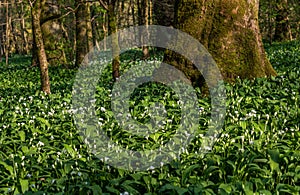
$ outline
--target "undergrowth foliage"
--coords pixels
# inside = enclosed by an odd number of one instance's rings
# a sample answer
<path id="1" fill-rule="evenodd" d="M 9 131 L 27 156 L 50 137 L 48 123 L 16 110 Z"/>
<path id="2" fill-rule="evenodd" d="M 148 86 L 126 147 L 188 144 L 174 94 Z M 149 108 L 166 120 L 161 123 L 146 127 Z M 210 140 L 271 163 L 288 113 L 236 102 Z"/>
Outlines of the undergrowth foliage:
<path id="1" fill-rule="evenodd" d="M 159 168 L 150 167 L 148 171 L 140 172 L 132 172 L 112 167 L 104 163 L 105 159 L 97 159 L 83 143 L 73 122 L 71 104 L 71 93 L 76 70 L 59 67 L 50 68 L 52 94 L 46 95 L 39 91 L 39 68 L 30 67 L 30 57 L 14 56 L 9 66 L 1 64 L 0 71 L 0 194 L 6 194 L 63 193 L 72 194 L 226 194 L 239 192 L 250 194 L 257 192 L 261 194 L 273 194 L 277 192 L 291 194 L 300 193 L 300 133 L 299 129 L 300 57 L 300 42 L 272 45 L 266 48 L 270 61 L 278 72 L 278 76 L 270 79 L 260 78 L 253 80 L 238 80 L 234 85 L 226 84 L 227 96 L 227 110 L 225 123 L 222 132 L 210 153 L 199 155 L 198 151 L 201 144 L 201 138 L 205 133 L 205 126 L 209 120 L 210 106 L 208 99 L 199 98 L 201 118 L 199 122 L 199 134 L 181 158 Z M 110 91 L 113 85 L 109 68 L 102 77 L 97 88 L 96 101 L 100 125 L 104 126 L 110 138 L 126 147 L 135 149 L 154 148 L 172 138 L 173 132 L 180 119 L 180 110 L 177 98 L 170 90 L 158 84 L 146 84 L 137 89 L 131 99 L 131 116 L 142 123 L 151 119 L 151 114 L 148 110 L 152 102 L 159 101 L 168 108 L 166 128 L 172 130 L 159 131 L 146 138 L 132 136 L 126 132 L 122 132 L 116 125 L 110 109 Z M 134 50 L 122 55 L 122 72 L 126 71 L 134 63 L 141 63 L 141 51 Z M 162 55 L 158 55 L 150 60 L 158 60 Z"/>

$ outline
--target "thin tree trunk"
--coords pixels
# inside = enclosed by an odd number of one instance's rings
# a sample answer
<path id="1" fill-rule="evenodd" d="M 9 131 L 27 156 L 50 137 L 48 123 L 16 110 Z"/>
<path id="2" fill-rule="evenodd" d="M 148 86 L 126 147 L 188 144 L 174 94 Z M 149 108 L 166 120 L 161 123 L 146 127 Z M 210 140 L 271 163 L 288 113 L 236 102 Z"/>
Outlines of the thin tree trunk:
<path id="1" fill-rule="evenodd" d="M 273 40 L 273 26 L 271 10 L 273 9 L 272 2 L 273 1 L 269 1 L 269 10 L 268 19 L 268 23 L 269 39 L 269 43 L 272 44 Z"/>
<path id="2" fill-rule="evenodd" d="M 149 2 L 148 0 L 141 0 L 141 17 L 140 15 L 141 19 L 141 24 L 139 25 L 144 25 L 145 27 L 145 29 L 142 36 L 143 37 L 146 39 L 149 37 L 149 34 L 147 29 L 149 21 L 148 20 L 149 14 L 148 16 Z M 144 45 L 143 45 L 142 49 L 143 55 L 143 59 L 145 59 L 149 58 L 149 47 Z M 144 40 L 141 41 L 144 42 Z"/>
<path id="3" fill-rule="evenodd" d="M 37 56 L 40 69 L 41 84 L 42 89 L 45 93 L 49 94 L 51 93 L 50 88 L 50 82 L 48 72 L 48 64 L 45 50 L 44 45 L 43 37 L 41 27 L 41 20 L 40 22 L 41 16 L 41 9 L 45 3 L 45 0 L 36 0 L 35 2 L 31 3 L 32 5 L 31 10 L 32 22 L 34 38 L 36 46 L 35 48 L 36 50 L 35 52 Z"/>
<path id="4" fill-rule="evenodd" d="M 109 28 L 107 28 L 109 24 L 108 23 L 108 17 L 107 15 L 109 14 L 105 13 L 104 12 L 104 17 L 102 25 L 103 33 L 103 37 L 104 37 L 103 41 L 104 51 L 108 50 L 107 49 L 107 43 L 106 38 L 108 34 L 108 30 L 107 29 Z"/>
<path id="5" fill-rule="evenodd" d="M 28 54 L 29 52 L 29 48 L 28 39 L 26 31 L 25 21 L 24 14 L 24 6 L 22 2 L 21 5 L 21 11 L 19 15 L 20 19 L 21 18 L 20 22 L 21 32 L 22 40 L 23 38 L 22 54 Z"/>
<path id="6" fill-rule="evenodd" d="M 5 1 L 6 5 L 5 3 L 6 7 L 6 33 L 5 38 L 6 36 L 5 51 L 5 59 L 6 65 L 8 65 L 10 45 L 10 22 L 11 22 L 9 14 L 9 4 L 7 0 Z"/>
<path id="7" fill-rule="evenodd" d="M 115 14 L 115 10 L 116 0 L 111 0 L 108 5 L 108 18 L 109 22 L 108 29 L 110 35 L 111 33 L 112 37 L 111 39 L 112 43 L 112 50 L 113 56 L 115 56 L 112 62 L 112 71 L 113 69 L 112 75 L 114 80 L 116 81 L 120 76 L 119 70 L 120 68 L 120 57 L 119 59 L 120 50 L 118 40 L 117 27 L 117 23 Z"/>
<path id="8" fill-rule="evenodd" d="M 3 26 L 4 25 L 0 25 L 0 62 L 2 62 L 2 57 L 4 53 L 3 44 L 3 39 L 4 35 L 3 37 L 4 33 Z M 2 3 L 0 0 L 0 15 L 3 15 L 2 8 Z M 0 18 L 0 23 L 2 24 L 3 22 L 3 18 Z"/>
<path id="9" fill-rule="evenodd" d="M 131 8 L 132 19 L 133 21 L 133 25 L 137 24 L 136 23 L 135 10 L 133 1 L 135 0 L 130 0 Z"/>
<path id="10" fill-rule="evenodd" d="M 91 15 L 90 6 L 87 2 L 87 11 L 86 22 L 87 34 L 87 38 L 88 42 L 87 45 L 88 51 L 91 51 L 93 48 L 93 33 L 91 19 Z"/>

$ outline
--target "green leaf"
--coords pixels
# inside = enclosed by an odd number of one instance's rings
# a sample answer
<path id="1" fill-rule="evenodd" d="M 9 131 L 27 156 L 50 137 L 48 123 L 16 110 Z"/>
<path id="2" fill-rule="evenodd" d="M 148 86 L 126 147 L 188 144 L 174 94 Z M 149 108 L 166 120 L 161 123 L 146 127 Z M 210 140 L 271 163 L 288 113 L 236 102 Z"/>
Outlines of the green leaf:
<path id="1" fill-rule="evenodd" d="M 196 165 L 192 165 L 188 167 L 188 168 L 183 171 L 182 176 L 182 183 L 183 185 L 186 184 L 187 180 L 188 182 L 188 178 L 189 178 L 192 171 L 200 167 L 200 165 L 198 164 L 194 164 Z"/>
<path id="2" fill-rule="evenodd" d="M 260 189 L 259 194 L 264 195 L 272 195 L 272 193 L 270 191 L 266 190 L 261 190 Z"/>
<path id="3" fill-rule="evenodd" d="M 76 154 L 72 147 L 66 144 L 63 144 L 63 145 L 67 151 L 72 157 L 73 158 L 77 157 L 76 156 Z"/>
<path id="4" fill-rule="evenodd" d="M 269 160 L 270 166 L 272 171 L 280 172 L 279 163 L 279 154 L 280 156 L 279 150 L 268 150 L 268 152 L 270 156 L 270 162 Z"/>
<path id="5" fill-rule="evenodd" d="M 93 191 L 93 195 L 101 195 L 102 193 L 102 191 L 99 185 L 95 185 L 87 187 Z"/>
<path id="6" fill-rule="evenodd" d="M 28 180 L 20 179 L 19 181 L 21 186 L 21 190 L 23 194 L 24 193 L 28 191 L 29 184 Z"/>
<path id="7" fill-rule="evenodd" d="M 19 131 L 18 133 L 22 142 L 26 141 L 25 140 L 25 132 L 23 131 Z"/>
<path id="8" fill-rule="evenodd" d="M 227 184 L 222 184 L 218 187 L 220 191 L 220 192 L 222 195 L 225 194 L 230 194 L 232 192 L 232 188 L 231 185 Z"/>
<path id="9" fill-rule="evenodd" d="M 3 161 L 0 160 L 0 165 L 3 165 L 6 170 L 11 174 L 9 175 L 14 175 L 14 171 L 13 167 L 9 165 Z"/>

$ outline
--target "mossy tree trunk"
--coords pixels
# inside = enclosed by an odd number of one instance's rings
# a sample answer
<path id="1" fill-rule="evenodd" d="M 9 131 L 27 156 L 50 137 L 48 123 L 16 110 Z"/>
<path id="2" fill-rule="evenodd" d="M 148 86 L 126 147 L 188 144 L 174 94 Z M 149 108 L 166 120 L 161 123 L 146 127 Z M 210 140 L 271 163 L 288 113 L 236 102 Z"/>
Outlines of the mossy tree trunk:
<path id="1" fill-rule="evenodd" d="M 64 34 L 62 25 L 60 21 L 61 13 L 59 4 L 58 0 L 46 0 L 45 6 L 42 8 L 41 25 L 46 52 L 48 61 L 50 65 L 56 65 L 67 64 L 67 60 L 66 58 L 65 51 L 67 48 L 66 41 L 63 36 Z"/>
<path id="2" fill-rule="evenodd" d="M 33 35 L 35 47 L 34 45 L 33 49 L 34 49 L 33 53 L 35 53 L 38 61 L 38 64 L 40 68 L 41 85 L 42 91 L 43 91 L 48 94 L 50 94 L 51 93 L 50 88 L 50 84 L 48 72 L 48 64 L 45 50 L 44 45 L 43 37 L 41 27 L 41 12 L 42 8 L 45 4 L 45 0 L 36 0 L 32 2 L 30 0 L 29 2 L 31 6 L 31 15 L 32 19 Z"/>
<path id="3" fill-rule="evenodd" d="M 258 0 L 247 1 L 245 0 L 177 0 L 175 3 L 175 19 L 174 23 L 175 27 L 191 35 L 204 45 L 213 57 L 217 64 L 225 80 L 230 82 L 235 80 L 236 77 L 245 78 L 249 78 L 262 77 L 276 75 L 275 71 L 272 67 L 266 56 L 263 46 L 258 23 L 258 8 L 259 4 Z M 165 61 L 183 71 L 192 82 L 197 85 L 202 85 L 204 81 L 200 74 L 195 67 L 173 53 L 168 51 L 165 56 Z"/>
<path id="4" fill-rule="evenodd" d="M 92 40 L 92 33 L 91 35 L 92 29 L 90 11 L 89 4 L 88 2 L 81 0 L 76 0 L 76 6 L 78 7 L 75 14 L 76 18 L 76 57 L 75 66 L 78 68 L 83 61 L 86 54 L 91 50 L 93 45 Z"/>

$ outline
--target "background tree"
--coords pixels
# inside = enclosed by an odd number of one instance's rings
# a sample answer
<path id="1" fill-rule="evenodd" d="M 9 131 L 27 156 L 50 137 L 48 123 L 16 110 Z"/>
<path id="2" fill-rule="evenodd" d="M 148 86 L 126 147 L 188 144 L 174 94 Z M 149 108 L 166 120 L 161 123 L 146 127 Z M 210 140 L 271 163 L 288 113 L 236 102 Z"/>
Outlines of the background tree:
<path id="1" fill-rule="evenodd" d="M 119 56 L 120 50 L 118 42 L 117 28 L 117 24 L 115 10 L 117 1 L 115 0 L 107 0 L 107 7 L 106 5 L 108 12 L 108 19 L 109 23 L 108 28 L 108 32 L 111 36 L 112 34 L 111 42 L 112 40 L 112 48 L 113 56 L 117 56 L 113 59 L 112 64 L 112 71 L 113 79 L 115 80 L 119 78 L 120 76 L 120 71 L 119 73 L 120 65 L 120 60 Z"/>
<path id="2" fill-rule="evenodd" d="M 2 57 L 4 54 L 4 49 L 3 45 L 4 39 L 4 29 L 3 27 L 5 24 L 4 20 L 3 22 L 4 17 L 0 17 L 0 25 L 1 23 L 0 28 L 0 62 L 2 61 Z M 3 5 L 1 1 L 0 2 L 0 15 L 3 16 Z"/>
<path id="3" fill-rule="evenodd" d="M 28 17 L 28 10 L 29 10 L 24 1 L 22 1 L 19 3 L 17 3 L 17 0 L 15 0 L 15 5 L 17 5 L 16 11 L 17 9 L 17 14 L 16 14 L 19 20 L 19 32 L 20 32 L 18 37 L 19 37 L 18 41 L 20 50 L 20 54 L 29 54 L 30 50 L 29 42 L 29 38 L 27 29 L 26 24 L 26 20 Z M 18 30 L 18 24 L 17 27 L 14 29 Z"/>
<path id="4" fill-rule="evenodd" d="M 41 26 L 41 13 L 42 9 L 45 4 L 46 0 L 37 0 L 33 1 L 29 0 L 30 5 L 31 9 L 32 25 L 33 32 L 33 36 L 35 47 L 33 48 L 33 52 L 36 56 L 38 61 L 38 64 L 40 69 L 41 85 L 42 91 L 43 91 L 48 94 L 50 94 L 51 93 L 50 88 L 50 82 L 48 72 L 48 65 L 46 53 L 45 51 L 43 38 Z"/>
<path id="5" fill-rule="evenodd" d="M 138 24 L 141 25 L 146 26 L 146 29 L 149 23 L 149 0 L 138 0 L 138 16 L 139 14 L 138 20 Z M 143 54 L 143 58 L 145 59 L 149 57 L 149 50 L 148 46 L 143 46 L 142 49 Z M 142 34 L 141 33 L 142 42 L 144 41 L 143 39 L 144 35 L 145 37 L 149 36 L 147 30 L 143 31 L 145 32 L 141 32 Z"/>
<path id="6" fill-rule="evenodd" d="M 275 30 L 274 41 L 281 41 L 292 40 L 292 35 L 289 20 L 289 13 L 288 0 L 277 0 L 276 6 L 276 10 L 277 14 L 275 20 Z"/>
<path id="7" fill-rule="evenodd" d="M 46 0 L 45 6 L 42 8 L 41 23 L 41 27 L 47 56 L 48 62 L 51 65 L 67 64 L 67 61 L 65 52 L 66 42 L 64 38 L 64 33 L 62 29 L 63 28 L 61 23 L 60 18 L 62 14 L 63 7 L 59 5 L 59 0 Z"/>
<path id="8" fill-rule="evenodd" d="M 90 7 L 89 3 L 82 0 L 76 0 L 76 51 L 76 58 L 75 67 L 79 67 L 82 62 L 83 61 L 86 54 L 91 50 L 93 46 L 92 39 L 92 31 L 91 18 Z"/>
<path id="9" fill-rule="evenodd" d="M 153 19 L 155 24 L 165 26 L 171 26 L 173 25 L 175 13 L 174 0 L 153 0 Z"/>
<path id="10" fill-rule="evenodd" d="M 270 43 L 274 41 L 287 41 L 293 39 L 299 39 L 300 25 L 300 6 L 299 1 L 295 0 L 272 1 L 264 0 L 260 0 L 259 15 L 259 21 L 261 29 L 262 36 L 264 40 Z"/>
<path id="11" fill-rule="evenodd" d="M 6 18 L 5 35 L 5 53 L 6 65 L 8 65 L 8 61 L 10 50 L 10 44 L 11 28 L 11 21 L 10 6 L 11 4 L 6 0 L 4 1 Z"/>

